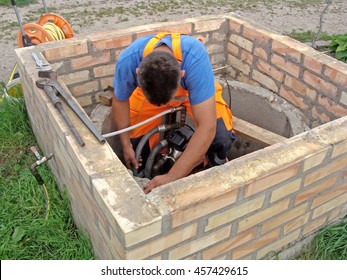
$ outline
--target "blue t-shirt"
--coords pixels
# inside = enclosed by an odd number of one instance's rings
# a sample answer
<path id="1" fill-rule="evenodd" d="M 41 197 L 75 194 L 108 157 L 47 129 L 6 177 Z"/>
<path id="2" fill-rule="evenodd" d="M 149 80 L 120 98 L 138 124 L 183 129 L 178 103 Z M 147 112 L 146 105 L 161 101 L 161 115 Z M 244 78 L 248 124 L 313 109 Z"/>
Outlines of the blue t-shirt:
<path id="1" fill-rule="evenodd" d="M 181 35 L 181 43 L 182 59 L 181 70 L 185 70 L 184 76 L 181 80 L 181 85 L 183 89 L 188 90 L 190 103 L 193 105 L 199 104 L 214 95 L 215 91 L 214 81 L 214 77 L 209 57 L 205 47 L 200 41 L 192 37 L 185 35 Z M 138 85 L 136 71 L 142 59 L 142 55 L 145 47 L 149 41 L 156 34 L 152 34 L 140 38 L 135 41 L 121 53 L 117 62 L 114 78 L 114 82 L 115 94 L 118 99 L 123 101 L 129 99 L 132 93 Z M 166 44 L 172 51 L 172 42 L 171 35 L 168 35 L 160 40 L 159 44 Z"/>

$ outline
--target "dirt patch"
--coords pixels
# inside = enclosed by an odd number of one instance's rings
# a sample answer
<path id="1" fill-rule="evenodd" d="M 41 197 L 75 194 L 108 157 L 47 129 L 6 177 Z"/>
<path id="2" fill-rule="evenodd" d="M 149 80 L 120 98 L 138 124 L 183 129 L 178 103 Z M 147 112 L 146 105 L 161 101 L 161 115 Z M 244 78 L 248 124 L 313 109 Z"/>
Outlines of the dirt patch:
<path id="1" fill-rule="evenodd" d="M 68 20 L 76 36 L 84 35 L 114 29 L 119 29 L 162 21 L 179 20 L 185 18 L 228 13 L 232 12 L 280 33 L 285 33 L 310 31 L 317 32 L 320 22 L 320 16 L 326 5 L 327 0 L 323 1 L 313 0 L 300 1 L 296 0 L 285 1 L 275 0 L 253 0 L 243 1 L 221 0 L 156 0 L 152 1 L 134 0 L 97 0 L 91 1 L 75 0 L 63 1 L 53 0 L 46 1 L 49 12 L 59 14 Z M 7 82 L 15 63 L 15 57 L 14 50 L 17 46 L 17 34 L 19 29 L 14 9 L 1 7 L 0 18 L 0 30 L 1 34 L 0 43 L 0 81 Z M 328 34 L 338 34 L 347 32 L 346 18 L 347 0 L 334 0 L 328 7 L 322 19 L 322 26 L 321 31 Z M 37 1 L 40 3 L 18 8 L 23 24 L 30 22 L 36 22 L 44 12 L 42 1 Z"/>

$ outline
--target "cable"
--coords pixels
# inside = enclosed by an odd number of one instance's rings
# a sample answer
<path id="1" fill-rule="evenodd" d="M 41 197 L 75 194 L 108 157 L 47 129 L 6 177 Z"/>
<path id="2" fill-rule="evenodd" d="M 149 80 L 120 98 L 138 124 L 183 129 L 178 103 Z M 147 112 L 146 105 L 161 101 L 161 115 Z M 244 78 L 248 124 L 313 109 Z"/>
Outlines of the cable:
<path id="1" fill-rule="evenodd" d="M 50 211 L 50 200 L 48 192 L 46 187 L 45 184 L 40 184 L 40 186 L 43 192 L 46 204 L 45 203 L 46 210 L 45 215 L 45 219 L 49 219 L 48 218 Z"/>
<path id="2" fill-rule="evenodd" d="M 326 5 L 322 12 L 320 16 L 319 25 L 319 27 L 315 37 L 313 39 L 311 44 L 312 48 L 317 49 L 318 49 L 317 45 L 315 43 L 318 38 L 318 37 L 321 32 L 323 21 L 323 17 L 326 12 L 328 8 L 332 2 L 331 0 L 327 0 L 325 1 Z"/>
<path id="3" fill-rule="evenodd" d="M 11 73 L 11 75 L 9 79 L 8 84 L 12 81 L 16 72 L 18 64 L 16 63 Z"/>

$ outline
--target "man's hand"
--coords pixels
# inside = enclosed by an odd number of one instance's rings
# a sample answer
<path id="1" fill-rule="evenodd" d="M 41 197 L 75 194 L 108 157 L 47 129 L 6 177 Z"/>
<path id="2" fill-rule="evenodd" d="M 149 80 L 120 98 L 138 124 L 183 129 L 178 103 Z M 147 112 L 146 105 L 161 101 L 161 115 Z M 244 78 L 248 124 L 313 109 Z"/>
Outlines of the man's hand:
<path id="1" fill-rule="evenodd" d="M 216 108 L 215 97 L 213 96 L 207 100 L 192 107 L 193 114 L 196 125 L 196 129 L 185 150 L 170 170 L 168 174 L 154 177 L 145 187 L 144 191 L 146 194 L 155 188 L 170 182 L 177 180 L 186 176 L 199 164 L 207 151 L 216 133 Z"/>
<path id="2" fill-rule="evenodd" d="M 136 160 L 135 153 L 133 149 L 131 144 L 124 147 L 122 147 L 124 159 L 125 164 L 128 169 L 132 169 L 134 166 L 137 170 L 139 168 L 139 164 Z"/>
<path id="3" fill-rule="evenodd" d="M 148 182 L 144 188 L 144 191 L 146 195 L 154 189 L 168 183 L 173 181 L 177 179 L 173 177 L 173 176 L 168 173 L 169 174 L 161 175 L 157 176 L 153 178 L 150 182 Z"/>
<path id="4" fill-rule="evenodd" d="M 117 129 L 122 129 L 128 127 L 130 123 L 129 120 L 129 115 L 130 109 L 129 100 L 123 101 L 117 99 L 114 94 L 112 101 L 112 109 L 113 118 L 115 125 Z M 132 146 L 130 141 L 130 137 L 128 132 L 119 135 L 120 141 L 122 148 L 125 164 L 127 168 L 131 169 L 134 167 L 138 170 L 139 164 L 136 160 L 135 153 Z"/>

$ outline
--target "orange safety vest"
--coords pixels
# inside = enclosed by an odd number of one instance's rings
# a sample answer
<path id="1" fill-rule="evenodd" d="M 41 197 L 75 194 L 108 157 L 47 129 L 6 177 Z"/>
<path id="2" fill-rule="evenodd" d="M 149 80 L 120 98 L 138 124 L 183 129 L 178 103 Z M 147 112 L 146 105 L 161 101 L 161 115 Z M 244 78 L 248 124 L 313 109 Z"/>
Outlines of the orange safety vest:
<path id="1" fill-rule="evenodd" d="M 155 106 L 148 102 L 139 86 L 134 90 L 130 98 L 130 125 L 132 126 L 153 116 L 173 107 L 177 107 L 182 105 L 186 107 L 188 113 L 192 119 L 194 119 L 188 97 L 188 91 L 183 89 L 181 85 L 173 98 L 169 103 L 159 106 Z M 182 57 L 180 37 L 180 33 L 166 33 L 162 32 L 154 36 L 146 45 L 143 52 L 143 57 L 145 57 L 152 52 L 159 41 L 164 37 L 171 34 L 172 40 L 172 49 L 174 56 L 180 64 L 182 61 Z M 232 130 L 232 114 L 226 103 L 222 97 L 222 87 L 219 83 L 215 81 L 216 93 L 215 91 L 216 107 L 216 119 L 222 118 L 225 125 L 228 131 Z M 162 118 L 158 118 L 131 131 L 130 136 L 132 138 L 137 138 L 142 136 L 154 128 L 162 123 Z M 150 140 L 150 147 L 154 147 L 155 144 L 158 143 L 159 135 L 153 135 Z"/>

